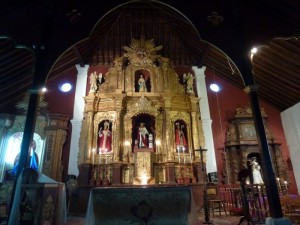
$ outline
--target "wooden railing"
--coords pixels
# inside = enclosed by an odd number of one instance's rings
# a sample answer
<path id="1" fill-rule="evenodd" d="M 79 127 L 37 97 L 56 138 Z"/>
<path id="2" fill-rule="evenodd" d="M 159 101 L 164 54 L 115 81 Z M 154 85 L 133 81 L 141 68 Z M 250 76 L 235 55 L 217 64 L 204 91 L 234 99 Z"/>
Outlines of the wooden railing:
<path id="1" fill-rule="evenodd" d="M 269 208 L 266 193 L 265 187 L 262 185 L 245 185 L 245 196 L 249 210 L 249 214 L 254 224 L 264 224 L 266 219 L 269 215 Z M 223 201 L 225 205 L 227 211 L 232 214 L 241 215 L 245 215 L 242 205 L 243 200 L 242 189 L 240 185 L 220 185 L 218 191 L 219 189 L 219 196 Z M 293 195 L 288 193 L 287 188 L 285 189 L 281 188 L 279 193 L 283 216 L 290 219 L 294 223 L 300 223 L 300 195 Z"/>
<path id="2" fill-rule="evenodd" d="M 245 197 L 247 201 L 249 208 L 249 214 L 255 224 L 264 224 L 265 220 L 268 215 L 269 210 L 267 202 L 267 199 L 264 186 L 260 185 L 245 185 Z M 227 210 L 229 213 L 237 215 L 244 215 L 242 204 L 242 200 L 243 196 L 240 185 L 220 185 L 219 188 L 219 194 L 221 199 L 223 200 Z"/>

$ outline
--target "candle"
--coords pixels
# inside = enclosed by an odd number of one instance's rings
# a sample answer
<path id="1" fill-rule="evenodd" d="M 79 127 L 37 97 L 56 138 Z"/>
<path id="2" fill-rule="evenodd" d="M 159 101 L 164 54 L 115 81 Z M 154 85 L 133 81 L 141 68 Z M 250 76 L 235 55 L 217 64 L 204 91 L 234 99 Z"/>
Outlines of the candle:
<path id="1" fill-rule="evenodd" d="M 279 191 L 281 191 L 280 178 L 278 176 L 277 178 Z"/>
<path id="2" fill-rule="evenodd" d="M 94 164 L 95 156 L 95 149 L 93 149 L 92 152 L 92 164 Z"/>
<path id="3" fill-rule="evenodd" d="M 99 166 L 101 163 L 101 149 L 100 147 L 99 156 Z"/>
<path id="4" fill-rule="evenodd" d="M 284 183 L 287 191 L 288 188 L 287 183 L 287 182 L 288 181 L 284 181 Z"/>

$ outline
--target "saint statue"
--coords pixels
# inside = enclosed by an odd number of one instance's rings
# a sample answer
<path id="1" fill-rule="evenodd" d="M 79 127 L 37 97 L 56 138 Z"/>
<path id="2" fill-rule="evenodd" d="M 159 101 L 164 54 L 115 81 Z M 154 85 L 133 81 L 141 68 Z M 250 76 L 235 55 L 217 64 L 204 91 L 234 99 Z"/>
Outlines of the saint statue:
<path id="1" fill-rule="evenodd" d="M 30 156 L 29 163 L 29 167 L 36 171 L 38 170 L 39 159 L 37 154 L 36 151 L 36 144 L 34 140 L 32 140 L 29 147 L 29 152 Z M 11 173 L 16 174 L 18 165 L 19 164 L 20 156 L 20 151 L 16 156 L 14 162 L 14 166 Z"/>
<path id="2" fill-rule="evenodd" d="M 99 131 L 98 146 L 100 154 L 102 152 L 110 152 L 111 150 L 112 134 L 110 130 L 109 129 L 109 122 L 107 121 L 104 122 L 104 127 L 101 127 Z"/>
<path id="3" fill-rule="evenodd" d="M 187 86 L 186 89 L 187 93 L 194 93 L 193 86 L 193 80 L 195 79 L 191 73 L 187 73 L 189 74 L 183 74 L 184 83 L 185 81 Z"/>
<path id="4" fill-rule="evenodd" d="M 99 84 L 102 84 L 103 74 L 101 73 L 99 73 L 98 78 Z"/>
<path id="5" fill-rule="evenodd" d="M 184 132 L 183 131 L 184 125 L 179 123 L 180 122 L 176 122 L 175 125 L 175 142 L 176 148 L 177 150 L 181 149 L 183 150 L 187 148 L 187 143 Z"/>
<path id="6" fill-rule="evenodd" d="M 97 76 L 96 72 L 92 72 L 94 73 L 91 73 L 90 78 L 90 92 L 94 92 L 97 91 Z"/>
<path id="7" fill-rule="evenodd" d="M 262 178 L 261 169 L 260 165 L 259 164 L 256 159 L 256 157 L 253 157 L 251 163 L 250 162 L 252 172 L 253 180 L 253 184 L 262 184 L 264 183 Z"/>
<path id="8" fill-rule="evenodd" d="M 138 148 L 146 148 L 150 147 L 148 145 L 148 138 L 149 134 L 150 134 L 145 126 L 145 123 L 140 123 L 138 130 L 138 135 L 137 139 L 138 143 Z"/>
<path id="9" fill-rule="evenodd" d="M 138 82 L 139 92 L 147 92 L 146 82 L 143 75 L 141 74 L 139 79 Z"/>

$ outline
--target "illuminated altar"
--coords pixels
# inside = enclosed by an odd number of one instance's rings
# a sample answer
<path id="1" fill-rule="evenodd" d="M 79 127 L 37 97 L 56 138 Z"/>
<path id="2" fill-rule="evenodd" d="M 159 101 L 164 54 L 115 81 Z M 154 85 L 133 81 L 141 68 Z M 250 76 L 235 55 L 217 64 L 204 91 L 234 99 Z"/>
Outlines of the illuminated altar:
<path id="1" fill-rule="evenodd" d="M 123 56 L 115 59 L 114 64 L 105 74 L 90 70 L 88 74 L 90 85 L 88 94 L 84 97 L 85 103 L 84 118 L 79 143 L 79 154 L 78 158 L 79 168 L 79 183 L 93 186 L 133 184 L 133 185 L 150 184 L 195 183 L 201 174 L 199 168 L 200 157 L 199 152 L 194 152 L 204 143 L 203 130 L 200 122 L 199 99 L 195 94 L 193 88 L 193 75 L 189 73 L 181 79 L 171 66 L 169 59 L 156 54 L 163 46 L 155 46 L 153 40 L 146 40 L 142 38 L 138 40 L 133 39 L 130 45 L 123 48 L 126 52 Z"/>

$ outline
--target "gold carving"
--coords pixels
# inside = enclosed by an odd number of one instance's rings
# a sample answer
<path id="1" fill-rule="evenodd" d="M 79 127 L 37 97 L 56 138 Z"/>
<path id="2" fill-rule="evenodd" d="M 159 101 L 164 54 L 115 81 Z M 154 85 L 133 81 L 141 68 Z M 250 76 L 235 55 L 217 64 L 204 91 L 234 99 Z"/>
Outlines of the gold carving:
<path id="1" fill-rule="evenodd" d="M 130 45 L 122 48 L 126 50 L 124 56 L 114 59 L 114 65 L 110 67 L 108 71 L 104 76 L 105 82 L 99 86 L 98 92 L 84 97 L 85 101 L 85 106 L 84 117 L 79 144 L 79 164 L 87 163 L 92 163 L 92 149 L 97 147 L 99 124 L 104 120 L 110 121 L 112 125 L 112 145 L 114 158 L 113 162 L 123 163 L 124 167 L 120 171 L 123 183 L 141 184 L 141 179 L 142 173 L 149 177 L 148 184 L 155 181 L 160 182 L 165 180 L 162 171 L 165 171 L 165 163 L 170 162 L 174 162 L 175 144 L 174 124 L 176 120 L 184 120 L 189 149 L 194 157 L 194 149 L 204 144 L 204 138 L 201 124 L 199 108 L 199 99 L 192 94 L 192 89 L 190 89 L 190 93 L 186 93 L 185 86 L 179 82 L 179 77 L 175 70 L 171 67 L 169 59 L 158 55 L 157 52 L 163 46 L 155 46 L 153 40 L 146 40 L 142 38 L 139 40 L 133 39 Z M 143 120 L 150 120 L 145 122 L 149 123 L 149 133 L 153 134 L 154 140 L 151 152 L 133 152 L 137 125 Z M 147 84 L 142 93 L 138 86 L 138 80 L 142 74 Z M 157 172 L 153 172 L 154 164 L 162 164 L 157 167 Z"/>
<path id="2" fill-rule="evenodd" d="M 126 58 L 127 56 L 129 60 L 132 64 L 137 65 L 152 65 L 158 55 L 157 56 L 156 52 L 162 49 L 162 45 L 155 47 L 154 41 L 153 39 L 147 40 L 144 39 L 142 36 L 140 40 L 132 39 L 131 44 L 128 46 L 123 46 L 122 48 L 128 52 L 125 55 Z"/>

